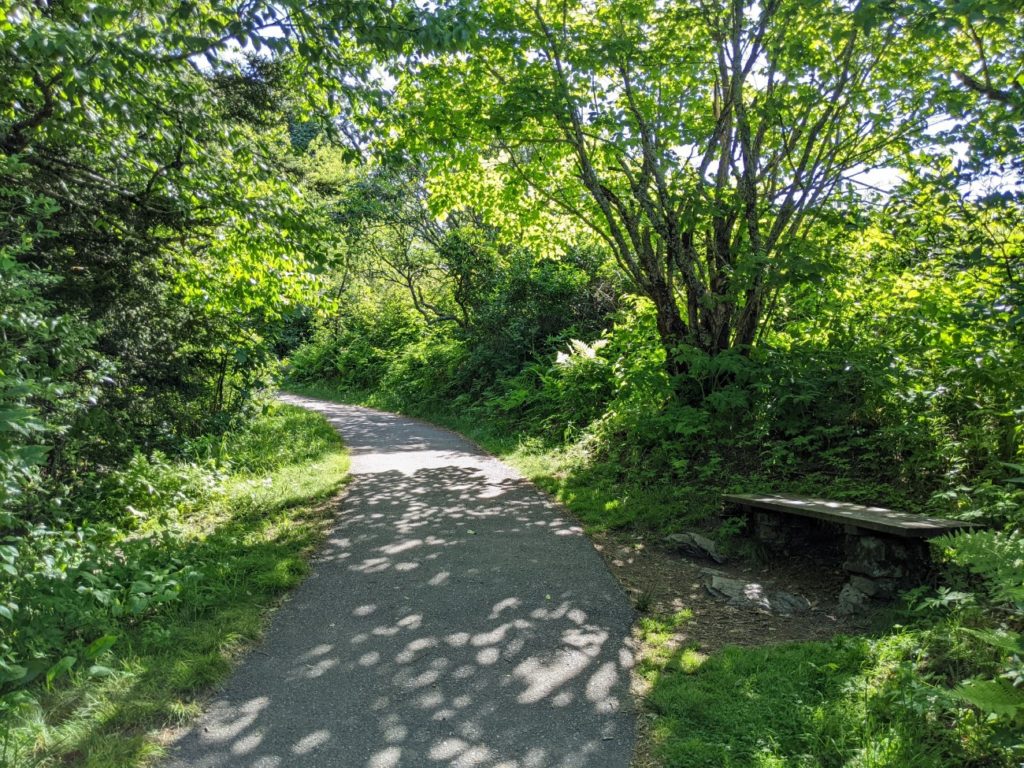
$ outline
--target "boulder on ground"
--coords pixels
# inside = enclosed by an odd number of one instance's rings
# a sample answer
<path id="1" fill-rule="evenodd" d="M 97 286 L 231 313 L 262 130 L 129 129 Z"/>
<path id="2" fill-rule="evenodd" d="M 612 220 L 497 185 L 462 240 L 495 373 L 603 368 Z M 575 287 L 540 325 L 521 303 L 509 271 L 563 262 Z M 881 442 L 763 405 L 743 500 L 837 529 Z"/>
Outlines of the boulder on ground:
<path id="1" fill-rule="evenodd" d="M 685 553 L 711 559 L 720 564 L 726 562 L 726 557 L 720 553 L 715 542 L 707 537 L 695 532 L 685 532 L 668 535 L 666 539 L 677 548 Z"/>
<path id="2" fill-rule="evenodd" d="M 726 600 L 734 607 L 751 609 L 782 616 L 788 616 L 809 611 L 812 605 L 805 597 L 779 590 L 772 591 L 762 584 L 728 576 L 721 572 L 711 569 L 701 569 L 706 590 L 713 596 Z"/>
<path id="3" fill-rule="evenodd" d="M 855 585 L 851 582 L 844 585 L 840 593 L 838 600 L 838 614 L 848 616 L 863 613 L 868 609 L 868 605 L 871 599 L 871 596 L 862 591 Z"/>

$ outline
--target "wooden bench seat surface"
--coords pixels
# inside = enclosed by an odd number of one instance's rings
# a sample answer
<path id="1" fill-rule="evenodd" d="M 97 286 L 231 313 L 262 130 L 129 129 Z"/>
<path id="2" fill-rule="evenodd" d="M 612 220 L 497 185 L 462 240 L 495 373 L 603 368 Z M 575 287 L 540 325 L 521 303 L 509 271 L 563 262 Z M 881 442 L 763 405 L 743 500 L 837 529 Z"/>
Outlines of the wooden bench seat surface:
<path id="1" fill-rule="evenodd" d="M 849 503 L 779 494 L 730 494 L 723 497 L 726 502 L 736 505 L 804 516 L 908 538 L 928 538 L 961 529 L 974 527 L 969 523 L 902 512 L 879 507 L 870 507 Z"/>

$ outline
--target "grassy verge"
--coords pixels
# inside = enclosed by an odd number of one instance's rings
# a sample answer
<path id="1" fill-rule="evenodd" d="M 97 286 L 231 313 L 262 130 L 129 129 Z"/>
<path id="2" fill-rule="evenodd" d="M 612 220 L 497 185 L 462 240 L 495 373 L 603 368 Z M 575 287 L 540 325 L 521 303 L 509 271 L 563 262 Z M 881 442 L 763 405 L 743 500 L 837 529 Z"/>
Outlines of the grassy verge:
<path id="1" fill-rule="evenodd" d="M 989 729 L 969 716 L 954 717 L 941 703 L 942 691 L 922 674 L 938 664 L 928 654 L 933 639 L 927 631 L 901 629 L 878 638 L 839 636 L 828 642 L 795 643 L 757 647 L 727 647 L 711 656 L 673 643 L 681 616 L 643 618 L 638 629 L 644 650 L 638 669 L 647 713 L 645 727 L 649 765 L 682 768 L 938 768 L 1009 765 L 1005 756 L 996 755 L 988 741 Z"/>
<path id="2" fill-rule="evenodd" d="M 792 643 L 754 647 L 727 647 L 710 656 L 674 643 L 680 615 L 642 618 L 638 630 L 644 651 L 638 669 L 647 713 L 646 740 L 652 766 L 676 768 L 941 768 L 1016 766 L 1019 758 L 1013 736 L 952 697 L 942 683 L 953 667 L 965 668 L 977 662 L 978 650 L 961 631 L 947 623 L 894 629 L 877 637 L 836 637 L 827 642 Z"/>
<path id="3" fill-rule="evenodd" d="M 140 477 L 154 501 L 127 505 L 138 524 L 116 538 L 125 525 L 80 524 L 66 577 L 71 589 L 54 582 L 44 563 L 51 553 L 28 550 L 22 554 L 24 574 L 12 643 L 25 659 L 48 651 L 48 664 L 59 655 L 74 660 L 65 675 L 45 675 L 0 697 L 0 764 L 21 767 L 137 768 L 161 756 L 160 731 L 186 722 L 199 712 L 199 697 L 228 674 L 234 657 L 261 635 L 269 609 L 305 576 L 307 556 L 321 539 L 331 509 L 327 501 L 344 484 L 349 460 L 335 431 L 318 415 L 287 406 L 274 406 L 242 432 L 194 446 L 195 462 L 162 462 L 141 459 L 111 487 L 132 489 Z M 116 502 L 112 493 L 95 500 L 95 510 Z"/>

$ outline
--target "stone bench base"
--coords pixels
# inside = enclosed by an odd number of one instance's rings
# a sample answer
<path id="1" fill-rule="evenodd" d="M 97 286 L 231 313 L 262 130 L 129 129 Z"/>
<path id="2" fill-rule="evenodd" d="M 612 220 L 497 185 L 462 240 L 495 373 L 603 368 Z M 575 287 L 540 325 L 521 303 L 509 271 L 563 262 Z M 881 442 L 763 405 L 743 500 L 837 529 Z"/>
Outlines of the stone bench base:
<path id="1" fill-rule="evenodd" d="M 838 598 L 840 614 L 848 615 L 865 611 L 873 601 L 881 602 L 893 600 L 903 591 L 919 583 L 927 576 L 929 568 L 928 546 L 925 540 L 903 538 L 847 525 L 843 527 L 842 552 L 842 567 L 849 575 L 849 579 L 842 589 Z M 808 519 L 771 512 L 751 511 L 752 536 L 775 552 L 813 549 L 814 525 Z M 828 525 L 834 531 L 836 526 Z"/>
<path id="2" fill-rule="evenodd" d="M 841 613 L 850 614 L 862 611 L 872 600 L 885 601 L 893 600 L 903 591 L 921 582 L 927 575 L 929 568 L 928 546 L 925 541 L 916 539 L 902 539 L 872 532 L 858 530 L 846 532 L 844 539 L 845 559 L 842 566 L 851 576 L 839 595 L 839 609 Z"/>

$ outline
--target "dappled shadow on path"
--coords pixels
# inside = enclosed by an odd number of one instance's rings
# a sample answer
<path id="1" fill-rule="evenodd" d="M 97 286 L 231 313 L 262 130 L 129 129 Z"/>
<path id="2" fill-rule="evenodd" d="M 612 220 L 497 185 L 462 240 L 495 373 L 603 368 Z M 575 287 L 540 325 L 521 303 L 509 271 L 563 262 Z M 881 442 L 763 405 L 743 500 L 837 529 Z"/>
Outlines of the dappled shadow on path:
<path id="1" fill-rule="evenodd" d="M 534 487 L 457 436 L 420 423 L 360 408 L 319 405 L 341 430 L 352 453 L 354 478 L 336 523 L 310 577 L 276 617 L 264 645 L 248 657 L 199 725 L 180 738 L 174 766 L 396 768 L 400 766 L 471 766 L 483 768 L 627 767 L 632 753 L 633 723 L 628 690 L 632 654 L 628 638 L 633 615 L 626 599 L 578 528 L 558 516 L 550 501 Z"/>

